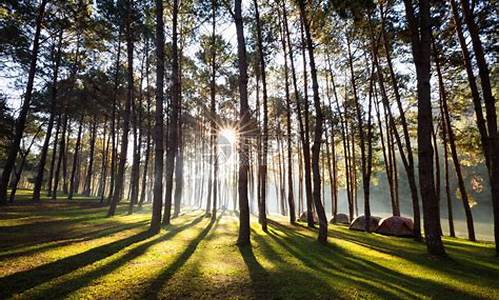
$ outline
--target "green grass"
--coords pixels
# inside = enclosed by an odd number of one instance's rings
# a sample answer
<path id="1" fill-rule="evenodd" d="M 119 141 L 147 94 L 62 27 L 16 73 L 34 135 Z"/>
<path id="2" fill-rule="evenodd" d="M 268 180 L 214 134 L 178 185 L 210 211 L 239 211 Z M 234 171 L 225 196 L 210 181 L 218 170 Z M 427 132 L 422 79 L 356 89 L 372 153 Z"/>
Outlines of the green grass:
<path id="1" fill-rule="evenodd" d="M 316 233 L 302 225 L 290 226 L 282 217 L 275 217 L 270 221 L 269 233 L 263 233 L 254 221 L 252 227 L 252 248 L 238 248 L 235 243 L 239 221 L 233 212 L 220 212 L 216 220 L 205 218 L 202 211 L 186 211 L 156 235 L 147 234 L 150 211 L 145 209 L 133 215 L 126 215 L 126 206 L 119 206 L 117 216 L 105 219 L 106 207 L 97 206 L 95 201 L 75 201 L 73 205 L 63 201 L 42 205 L 18 205 L 0 209 L 0 298 L 19 298 L 24 299 L 43 298 L 104 299 L 139 298 L 203 298 L 264 299 L 401 298 L 405 299 L 424 298 L 458 299 L 481 298 L 491 299 L 498 298 L 498 262 L 492 243 L 473 243 L 463 240 L 446 238 L 445 243 L 449 258 L 437 259 L 426 255 L 425 245 L 411 240 L 350 231 L 346 227 L 330 226 L 329 246 L 319 245 L 315 240 Z"/>

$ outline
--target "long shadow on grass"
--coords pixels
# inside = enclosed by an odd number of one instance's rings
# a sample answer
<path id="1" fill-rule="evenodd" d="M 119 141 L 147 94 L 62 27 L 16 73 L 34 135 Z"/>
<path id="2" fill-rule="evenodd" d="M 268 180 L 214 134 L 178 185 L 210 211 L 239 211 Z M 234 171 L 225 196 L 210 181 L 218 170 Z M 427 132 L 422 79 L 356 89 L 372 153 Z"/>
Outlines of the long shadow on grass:
<path id="1" fill-rule="evenodd" d="M 136 222 L 117 226 L 115 223 L 110 224 L 105 224 L 104 228 L 97 229 L 83 234 L 74 236 L 70 238 L 59 239 L 55 239 L 51 241 L 45 242 L 39 246 L 38 245 L 31 247 L 28 249 L 19 251 L 19 250 L 12 251 L 5 254 L 0 254 L 0 260 L 15 258 L 21 256 L 26 256 L 41 252 L 42 251 L 46 251 L 54 248 L 61 247 L 75 243 L 79 243 L 88 241 L 111 235 L 119 232 L 129 230 L 146 225 L 149 222 L 145 220 L 145 221 Z"/>
<path id="2" fill-rule="evenodd" d="M 68 257 L 28 270 L 20 272 L 1 278 L 0 279 L 0 298 L 5 298 L 19 292 L 26 290 L 55 278 L 71 272 L 75 270 L 110 256 L 124 248 L 153 236 L 148 230 L 129 237 L 107 244 L 93 248 L 81 253 Z"/>
<path id="3" fill-rule="evenodd" d="M 238 246 L 241 255 L 248 269 L 251 281 L 252 290 L 256 299 L 261 299 L 268 298 L 270 293 L 269 288 L 266 287 L 266 283 L 269 284 L 269 274 L 266 270 L 257 260 L 254 254 L 252 249 L 252 245 L 245 246 Z"/>
<path id="4" fill-rule="evenodd" d="M 44 299 L 48 298 L 52 298 L 55 296 L 63 298 L 72 292 L 88 285 L 93 281 L 110 273 L 134 259 L 142 255 L 152 246 L 163 241 L 169 240 L 182 231 L 197 224 L 203 220 L 203 216 L 195 217 L 191 222 L 181 225 L 169 225 L 166 234 L 162 235 L 161 234 L 152 239 L 137 246 L 116 259 L 109 262 L 91 271 L 64 281 L 62 283 L 58 283 L 57 289 L 50 288 L 39 294 L 36 296 Z"/>
<path id="5" fill-rule="evenodd" d="M 260 235 L 252 227 L 252 238 L 257 242 L 253 245 L 258 247 L 258 251 L 268 260 L 274 263 L 275 267 L 273 271 L 266 275 L 266 282 L 260 279 L 258 267 L 254 272 L 255 274 L 250 273 L 251 278 L 255 283 L 254 290 L 257 290 L 256 296 L 259 299 L 282 298 L 308 299 L 315 298 L 337 299 L 342 298 L 342 294 L 316 275 L 317 271 L 305 272 L 285 259 L 282 253 L 278 253 L 271 244 L 273 241 Z M 251 259 L 247 265 L 251 270 Z M 276 243 L 279 248 L 283 248 L 282 246 Z"/>
<path id="6" fill-rule="evenodd" d="M 164 283 L 170 279 L 189 259 L 195 251 L 200 243 L 207 235 L 214 226 L 214 224 L 219 222 L 225 212 L 225 210 L 219 214 L 218 219 L 212 218 L 207 226 L 189 243 L 184 251 L 177 259 L 173 262 L 157 277 L 152 281 L 150 285 L 145 291 L 145 298 L 151 298 L 154 294 L 154 298 L 157 298 L 160 291 Z"/>
<path id="7" fill-rule="evenodd" d="M 459 276 L 464 280 L 469 280 L 472 278 L 481 281 L 493 279 L 498 282 L 498 269 L 495 267 L 489 267 L 486 265 L 477 263 L 478 260 L 489 263 L 493 266 L 497 265 L 498 259 L 493 256 L 494 250 L 488 249 L 492 256 L 487 257 L 475 255 L 466 250 L 458 248 L 447 249 L 449 256 L 438 261 L 428 256 L 425 248 L 425 244 L 416 242 L 411 239 L 406 238 L 384 237 L 374 234 L 370 234 L 362 232 L 346 232 L 338 230 L 328 233 L 329 237 L 339 238 L 373 250 L 400 258 L 436 271 L 444 273 L 455 277 Z M 271 221 L 274 225 L 283 228 L 288 227 L 275 221 Z M 297 225 L 304 229 L 316 231 L 316 229 L 312 229 L 302 225 Z M 445 241 L 445 249 L 447 245 L 450 241 Z M 450 242 L 456 244 L 459 242 Z"/>
<path id="8" fill-rule="evenodd" d="M 0 286 L 3 287 L 0 291 L 0 298 L 5 298 L 11 296 L 16 293 L 26 290 L 55 278 L 71 272 L 85 266 L 102 259 L 113 254 L 130 245 L 146 239 L 152 235 L 149 232 L 145 231 L 123 239 L 88 250 L 84 252 L 49 263 L 29 270 L 16 273 L 6 277 L 0 278 Z"/>
<path id="9" fill-rule="evenodd" d="M 312 237 L 307 237 L 301 234 L 297 234 L 287 226 L 274 222 L 269 222 L 270 227 L 269 236 L 292 255 L 302 261 L 307 267 L 320 272 L 328 276 L 334 276 L 340 279 L 353 283 L 383 298 L 397 298 L 401 297 L 412 298 L 416 296 L 408 291 L 416 292 L 421 296 L 431 297 L 437 295 L 459 296 L 472 297 L 476 296 L 450 286 L 446 282 L 440 283 L 420 278 L 413 277 L 395 271 L 370 261 L 360 256 L 353 256 L 342 249 L 333 245 L 324 246 L 316 243 Z M 285 234 L 284 236 L 277 234 L 276 230 Z"/>

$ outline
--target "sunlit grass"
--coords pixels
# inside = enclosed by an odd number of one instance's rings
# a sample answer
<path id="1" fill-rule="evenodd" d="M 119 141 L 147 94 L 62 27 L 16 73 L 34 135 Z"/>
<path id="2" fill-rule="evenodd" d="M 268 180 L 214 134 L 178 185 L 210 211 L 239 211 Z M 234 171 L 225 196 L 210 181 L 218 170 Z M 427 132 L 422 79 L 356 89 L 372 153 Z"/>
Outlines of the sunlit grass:
<path id="1" fill-rule="evenodd" d="M 126 207 L 119 207 L 117 217 L 105 218 L 106 208 L 91 204 L 77 205 L 12 206 L 0 213 L 0 298 L 14 297 L 23 299 L 40 298 L 134 298 L 138 299 L 151 298 L 225 298 L 288 299 L 337 298 L 443 298 L 498 298 L 498 263 L 492 243 L 474 243 L 457 239 L 444 239 L 450 257 L 441 261 L 428 256 L 425 251 L 425 245 L 409 239 L 402 239 L 350 231 L 346 227 L 330 226 L 329 246 L 322 246 L 315 241 L 315 232 L 301 225 L 287 225 L 285 218 L 276 217 L 269 223 L 269 233 L 262 232 L 256 222 L 252 225 L 252 248 L 238 248 L 235 243 L 239 221 L 231 211 L 220 212 L 216 219 L 205 218 L 202 211 L 186 211 L 156 235 L 147 234 L 150 211 L 145 209 L 133 215 L 126 215 Z"/>

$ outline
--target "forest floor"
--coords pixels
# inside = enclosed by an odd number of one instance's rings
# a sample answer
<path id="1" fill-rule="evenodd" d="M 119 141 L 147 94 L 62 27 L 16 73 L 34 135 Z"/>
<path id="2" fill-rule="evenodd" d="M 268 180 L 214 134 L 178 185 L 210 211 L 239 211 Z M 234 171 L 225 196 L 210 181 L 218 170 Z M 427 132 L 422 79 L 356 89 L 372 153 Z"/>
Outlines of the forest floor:
<path id="1" fill-rule="evenodd" d="M 288 225 L 284 217 L 270 217 L 269 233 L 262 232 L 254 219 L 252 223 L 252 247 L 239 248 L 235 244 L 239 220 L 233 211 L 219 211 L 216 219 L 206 218 L 201 210 L 185 210 L 157 235 L 148 234 L 150 209 L 146 208 L 131 215 L 126 215 L 127 205 L 119 206 L 116 217 L 105 218 L 107 209 L 94 201 L 72 200 L 38 204 L 22 203 L 0 208 L 0 299 L 11 298 L 31 299 L 35 298 L 112 299 L 130 298 L 201 299 L 225 298 L 240 299 L 310 299 L 393 298 L 412 299 L 417 298 L 466 299 L 475 298 L 498 299 L 498 262 L 492 243 L 472 243 L 464 240 L 444 238 L 449 258 L 437 259 L 427 255 L 425 245 L 412 240 L 351 231 L 347 227 L 330 225 L 328 246 L 320 245 L 315 240 L 316 233 L 302 225 Z"/>

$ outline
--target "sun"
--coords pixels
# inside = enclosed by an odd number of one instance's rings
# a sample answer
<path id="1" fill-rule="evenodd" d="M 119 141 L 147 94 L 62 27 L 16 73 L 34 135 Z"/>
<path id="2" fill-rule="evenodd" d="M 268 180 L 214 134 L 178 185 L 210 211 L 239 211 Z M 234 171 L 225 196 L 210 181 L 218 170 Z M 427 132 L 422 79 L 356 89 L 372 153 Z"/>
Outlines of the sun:
<path id="1" fill-rule="evenodd" d="M 237 133 L 235 129 L 233 128 L 224 128 L 220 130 L 220 135 L 225 138 L 232 144 L 234 144 L 237 140 Z"/>

